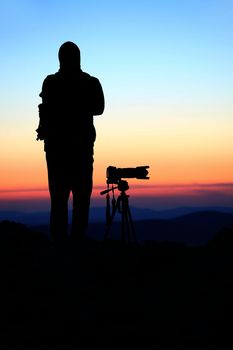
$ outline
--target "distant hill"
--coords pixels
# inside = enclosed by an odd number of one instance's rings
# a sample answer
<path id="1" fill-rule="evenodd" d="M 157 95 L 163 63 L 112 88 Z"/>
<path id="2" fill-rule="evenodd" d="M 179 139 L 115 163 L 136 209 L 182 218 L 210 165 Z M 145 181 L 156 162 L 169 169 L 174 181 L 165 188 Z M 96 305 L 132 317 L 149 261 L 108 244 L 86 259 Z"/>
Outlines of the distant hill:
<path id="1" fill-rule="evenodd" d="M 198 212 L 202 211 L 206 212 L 207 211 L 225 213 L 233 213 L 233 208 L 223 207 L 180 207 L 172 209 L 164 210 L 155 210 L 144 208 L 131 207 L 131 211 L 134 221 L 144 220 L 171 219 L 179 217 L 184 215 Z M 29 226 L 48 225 L 49 221 L 49 212 L 31 212 L 9 211 L 0 211 L 0 220 L 10 220 L 22 223 Z M 104 223 L 106 219 L 106 207 L 92 207 L 90 210 L 90 222 L 100 222 Z M 118 222 L 121 218 L 120 215 L 116 215 L 117 216 L 113 219 Z M 69 213 L 69 217 L 71 217 L 71 213 Z"/>
<path id="2" fill-rule="evenodd" d="M 10 211 L 0 211 L 0 220 L 8 220 L 22 223 L 22 224 L 30 226 L 37 225 L 44 225 L 49 223 L 49 212 L 30 212 Z"/>
<path id="3" fill-rule="evenodd" d="M 226 228 L 233 229 L 233 211 L 229 208 L 222 208 L 222 212 L 215 210 L 211 210 L 190 212 L 191 208 L 183 208 L 162 212 L 164 217 L 174 215 L 187 210 L 188 214 L 171 218 L 156 218 L 156 212 L 152 210 L 132 208 L 133 220 L 138 240 L 139 242 L 150 241 L 167 242 L 180 243 L 188 245 L 204 245 L 216 235 L 221 230 Z M 10 220 L 24 224 L 42 233 L 48 234 L 49 230 L 48 224 L 49 222 L 49 213 L 25 213 L 10 212 L 6 213 L 0 213 L 0 220 Z M 102 240 L 106 231 L 106 227 L 104 214 L 105 208 L 93 208 L 91 211 L 91 218 L 88 230 L 88 236 L 98 240 Z M 112 227 L 109 234 L 110 238 L 119 239 L 121 231 L 121 225 L 119 221 L 121 217 L 118 213 L 114 219 Z M 101 214 L 102 220 L 95 220 Z M 229 213 L 223 212 L 225 210 L 229 210 Z"/>
<path id="4" fill-rule="evenodd" d="M 149 241 L 168 242 L 180 243 L 188 245 L 204 245 L 218 233 L 221 229 L 226 228 L 233 229 L 233 214 L 223 213 L 212 211 L 202 211 L 167 220 L 162 219 L 148 220 L 135 221 L 135 228 L 139 242 Z M 100 223 L 98 224 L 90 224 L 89 231 L 90 236 L 100 239 L 103 237 L 105 230 L 105 225 Z M 115 239 L 120 238 L 121 227 L 119 222 L 115 222 L 112 226 L 109 236 Z"/>

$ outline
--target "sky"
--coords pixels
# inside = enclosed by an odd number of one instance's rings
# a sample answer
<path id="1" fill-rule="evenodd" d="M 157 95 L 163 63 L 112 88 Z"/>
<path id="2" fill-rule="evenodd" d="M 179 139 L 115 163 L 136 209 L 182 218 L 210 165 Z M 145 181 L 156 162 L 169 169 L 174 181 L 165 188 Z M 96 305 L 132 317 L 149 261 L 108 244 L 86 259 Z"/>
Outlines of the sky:
<path id="1" fill-rule="evenodd" d="M 57 51 L 64 41 L 73 41 L 80 47 L 82 69 L 100 80 L 105 94 L 106 108 L 103 115 L 95 117 L 97 136 L 95 149 L 93 205 L 104 205 L 104 200 L 98 193 L 106 187 L 106 170 L 108 166 L 124 167 L 149 166 L 149 180 L 129 179 L 132 202 L 139 206 L 154 208 L 166 208 L 187 205 L 206 205 L 233 206 L 233 63 L 233 2 L 229 0 L 116 0 L 84 0 L 0 0 L 0 40 L 1 44 L 0 85 L 0 209 L 23 210 L 33 208 L 43 210 L 44 199 L 48 198 L 46 165 L 42 142 L 36 140 L 35 130 L 38 124 L 38 105 L 41 101 L 39 95 L 44 78 L 59 69 Z"/>

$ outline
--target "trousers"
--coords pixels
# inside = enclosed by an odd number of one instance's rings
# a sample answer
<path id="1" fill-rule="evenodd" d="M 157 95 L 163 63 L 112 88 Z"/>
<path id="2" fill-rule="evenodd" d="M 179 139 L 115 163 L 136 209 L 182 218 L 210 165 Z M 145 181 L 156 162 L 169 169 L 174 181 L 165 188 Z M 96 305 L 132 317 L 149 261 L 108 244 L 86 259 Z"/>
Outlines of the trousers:
<path id="1" fill-rule="evenodd" d="M 62 241 L 68 237 L 68 204 L 71 192 L 73 197 L 72 210 L 71 238 L 76 240 L 85 236 L 88 224 L 90 201 L 93 183 L 93 154 L 94 144 L 88 145 L 80 151 L 70 149 L 68 150 L 60 150 L 54 149 L 46 151 L 46 157 L 48 173 L 48 182 L 51 202 L 50 221 L 50 233 L 53 241 Z"/>

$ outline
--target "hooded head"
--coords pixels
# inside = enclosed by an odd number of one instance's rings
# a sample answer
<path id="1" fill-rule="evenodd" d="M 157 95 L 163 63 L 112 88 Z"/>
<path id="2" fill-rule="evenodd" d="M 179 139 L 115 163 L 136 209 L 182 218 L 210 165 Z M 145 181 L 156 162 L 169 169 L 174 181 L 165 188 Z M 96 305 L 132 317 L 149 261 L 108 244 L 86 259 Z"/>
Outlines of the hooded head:
<path id="1" fill-rule="evenodd" d="M 59 61 L 60 63 L 60 69 L 65 71 L 69 71 L 76 70 L 80 69 L 80 49 L 75 43 L 68 41 L 64 43 L 63 43 L 60 48 L 58 54 Z"/>

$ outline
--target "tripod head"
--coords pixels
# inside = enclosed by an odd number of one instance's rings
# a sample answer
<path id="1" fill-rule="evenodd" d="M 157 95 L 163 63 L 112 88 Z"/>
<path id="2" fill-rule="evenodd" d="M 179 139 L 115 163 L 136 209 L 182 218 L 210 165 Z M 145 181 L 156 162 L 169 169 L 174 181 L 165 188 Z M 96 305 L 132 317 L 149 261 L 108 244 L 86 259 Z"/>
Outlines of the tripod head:
<path id="1" fill-rule="evenodd" d="M 107 194 L 111 191 L 115 191 L 113 190 L 117 189 L 122 192 L 124 192 L 128 190 L 129 188 L 128 182 L 124 180 L 119 180 L 118 185 L 114 187 L 109 188 L 109 184 L 108 183 L 108 188 L 105 190 L 100 192 L 101 195 Z"/>
<path id="2" fill-rule="evenodd" d="M 129 188 L 128 182 L 124 180 L 120 180 L 118 184 L 118 190 L 122 192 L 124 192 L 128 190 Z"/>

